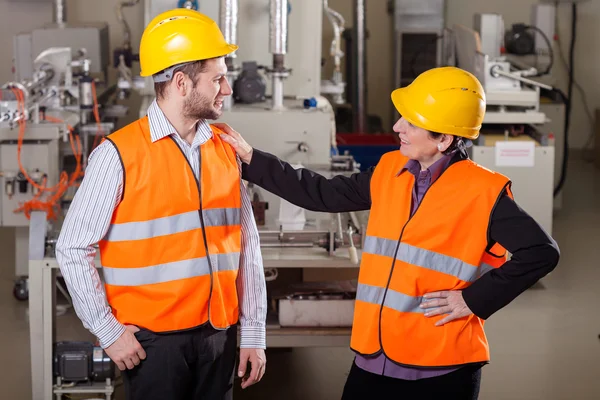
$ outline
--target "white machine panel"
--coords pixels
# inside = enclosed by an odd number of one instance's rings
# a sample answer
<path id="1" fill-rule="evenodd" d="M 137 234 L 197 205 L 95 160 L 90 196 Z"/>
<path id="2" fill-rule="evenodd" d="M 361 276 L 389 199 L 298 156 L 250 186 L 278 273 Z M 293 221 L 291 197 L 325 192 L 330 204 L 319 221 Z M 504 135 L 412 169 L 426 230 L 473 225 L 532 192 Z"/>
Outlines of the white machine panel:
<path id="1" fill-rule="evenodd" d="M 298 163 L 313 168 L 318 165 L 324 168 L 329 166 L 330 158 L 330 140 L 334 116 L 330 108 L 306 110 L 298 106 L 299 102 L 285 101 L 287 109 L 283 111 L 274 111 L 268 108 L 268 103 L 249 105 L 234 105 L 232 110 L 225 112 L 218 122 L 224 122 L 240 133 L 249 144 L 255 148 L 275 155 L 284 160 L 294 164 Z M 273 224 L 278 217 L 280 203 L 279 198 L 261 189 L 264 200 L 269 202 L 269 208 L 266 212 L 267 223 Z M 307 213 L 307 219 L 318 218 L 312 213 Z M 306 152 L 300 151 L 299 148 L 306 149 Z"/>
<path id="2" fill-rule="evenodd" d="M 333 114 L 322 110 L 314 109 L 306 110 L 298 106 L 294 107 L 291 102 L 285 102 L 290 107 L 284 111 L 275 111 L 270 109 L 268 103 L 249 105 L 234 105 L 232 110 L 225 112 L 218 122 L 223 122 L 227 123 L 239 132 L 249 144 L 257 148 L 271 153 L 289 162 L 295 163 L 328 164 L 330 157 L 330 138 Z M 299 147 L 302 143 L 306 144 L 308 149 L 306 152 L 299 151 Z"/>
<path id="3" fill-rule="evenodd" d="M 553 200 L 554 178 L 554 146 L 536 146 L 535 151 L 535 163 L 533 167 L 496 167 L 496 151 L 494 146 L 473 146 L 472 159 L 479 164 L 492 170 L 505 175 L 512 181 L 512 190 L 517 204 L 534 218 L 548 233 L 552 234 L 553 220 Z"/>
<path id="4" fill-rule="evenodd" d="M 516 112 L 506 111 L 486 111 L 483 122 L 486 124 L 544 124 L 546 121 L 545 113 L 533 111 L 522 112 L 514 111 Z"/>

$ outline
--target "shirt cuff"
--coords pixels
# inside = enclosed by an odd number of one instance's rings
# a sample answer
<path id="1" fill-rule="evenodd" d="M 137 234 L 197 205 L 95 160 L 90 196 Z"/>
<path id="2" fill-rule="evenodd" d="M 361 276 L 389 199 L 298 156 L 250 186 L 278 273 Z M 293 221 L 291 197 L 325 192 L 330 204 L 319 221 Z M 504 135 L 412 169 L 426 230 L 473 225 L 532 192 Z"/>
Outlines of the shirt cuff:
<path id="1" fill-rule="evenodd" d="M 241 326 L 241 333 L 240 348 L 255 348 L 266 349 L 266 327 L 246 326 Z"/>
<path id="2" fill-rule="evenodd" d="M 123 334 L 125 330 L 125 326 L 116 319 L 113 314 L 109 314 L 108 318 L 96 329 L 92 332 L 98 339 L 102 348 L 105 349 L 111 345 Z"/>

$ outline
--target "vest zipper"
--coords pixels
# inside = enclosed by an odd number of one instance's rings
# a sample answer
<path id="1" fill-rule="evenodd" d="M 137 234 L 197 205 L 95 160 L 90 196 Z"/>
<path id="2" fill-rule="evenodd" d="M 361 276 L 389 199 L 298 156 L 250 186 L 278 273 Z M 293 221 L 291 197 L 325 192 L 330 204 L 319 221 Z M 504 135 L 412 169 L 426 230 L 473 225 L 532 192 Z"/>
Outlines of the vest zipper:
<path id="1" fill-rule="evenodd" d="M 191 171 L 197 186 L 199 197 L 199 216 L 201 224 L 204 244 L 206 253 L 206 257 L 208 262 L 210 274 L 210 287 L 208 303 L 208 318 L 209 322 L 213 328 L 218 329 L 213 326 L 211 318 L 211 304 L 213 289 L 213 272 L 214 270 L 210 256 L 209 251 L 207 240 L 205 227 L 205 223 L 203 218 L 202 207 L 202 193 L 200 181 L 196 176 L 194 172 L 193 168 L 188 159 L 185 153 L 172 136 L 168 136 L 175 144 L 182 154 Z M 201 166 L 201 150 L 199 147 L 199 155 L 200 161 L 199 168 L 199 172 L 200 178 L 202 173 Z"/>

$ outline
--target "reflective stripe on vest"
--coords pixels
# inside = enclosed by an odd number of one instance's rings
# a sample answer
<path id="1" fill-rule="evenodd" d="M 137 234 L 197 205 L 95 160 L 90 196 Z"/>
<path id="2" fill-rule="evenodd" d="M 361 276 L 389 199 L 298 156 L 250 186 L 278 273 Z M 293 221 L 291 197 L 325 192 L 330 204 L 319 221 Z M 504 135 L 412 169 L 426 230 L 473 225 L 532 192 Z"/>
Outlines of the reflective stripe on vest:
<path id="1" fill-rule="evenodd" d="M 395 258 L 410 264 L 430 269 L 453 276 L 467 282 L 472 282 L 491 270 L 495 268 L 487 263 L 481 263 L 479 267 L 468 264 L 458 259 L 438 253 L 418 248 L 404 243 L 400 243 Z M 397 242 L 387 239 L 368 236 L 365 239 L 363 253 L 373 254 L 393 258 L 396 252 Z"/>
<path id="2" fill-rule="evenodd" d="M 123 223 L 119 224 L 112 224 L 109 229 L 106 240 L 112 242 L 132 240 L 140 240 L 165 235 L 169 235 L 202 228 L 198 211 L 192 211 L 182 214 L 160 218 L 148 221 Z M 240 217 L 241 213 L 239 208 L 230 208 L 226 209 L 219 209 L 203 210 L 203 216 L 204 222 L 206 227 L 217 226 L 234 226 L 240 224 Z"/>
<path id="3" fill-rule="evenodd" d="M 117 268 L 103 267 L 104 275 L 107 284 L 119 286 L 134 286 L 147 285 L 167 282 L 176 280 L 196 277 L 210 274 L 210 267 L 207 257 L 191 259 L 171 263 L 139 268 Z M 224 254 L 210 255 L 212 266 L 217 271 L 234 271 L 238 269 L 240 257 L 239 253 L 229 254 Z"/>

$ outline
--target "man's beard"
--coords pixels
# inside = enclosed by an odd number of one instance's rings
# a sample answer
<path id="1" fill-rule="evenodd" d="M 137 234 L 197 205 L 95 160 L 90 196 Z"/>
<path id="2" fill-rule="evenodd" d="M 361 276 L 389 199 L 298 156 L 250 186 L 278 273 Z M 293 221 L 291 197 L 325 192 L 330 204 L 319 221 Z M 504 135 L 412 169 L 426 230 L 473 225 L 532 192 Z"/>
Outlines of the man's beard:
<path id="1" fill-rule="evenodd" d="M 202 119 L 211 120 L 217 120 L 223 113 L 219 110 L 215 109 L 214 104 L 214 100 L 210 100 L 198 92 L 194 91 L 189 98 L 185 101 L 183 109 L 183 116 L 187 119 L 198 120 Z"/>

